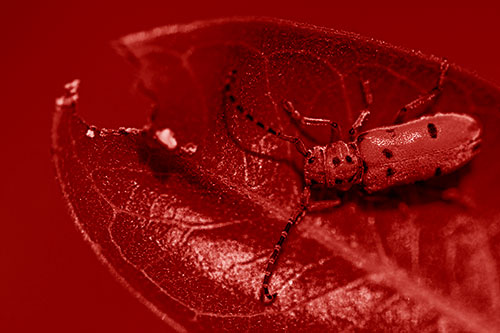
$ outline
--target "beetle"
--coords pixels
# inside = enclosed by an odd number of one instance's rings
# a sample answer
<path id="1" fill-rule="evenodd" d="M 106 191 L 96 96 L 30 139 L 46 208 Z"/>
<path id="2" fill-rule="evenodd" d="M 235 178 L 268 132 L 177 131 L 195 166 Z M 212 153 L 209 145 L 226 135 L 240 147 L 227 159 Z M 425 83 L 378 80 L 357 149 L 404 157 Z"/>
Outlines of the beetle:
<path id="1" fill-rule="evenodd" d="M 225 99 L 241 116 L 254 123 L 268 133 L 295 145 L 297 150 L 304 158 L 304 174 L 305 186 L 302 193 L 299 207 L 288 220 L 268 261 L 261 289 L 261 300 L 266 304 L 272 303 L 277 294 L 269 292 L 269 284 L 281 249 L 292 227 L 298 223 L 313 206 L 326 207 L 334 207 L 340 205 L 340 199 L 314 203 L 310 201 L 312 186 L 319 186 L 344 191 L 350 190 L 353 185 L 358 184 L 368 193 L 378 192 L 397 185 L 410 184 L 453 172 L 468 163 L 479 151 L 481 140 L 481 127 L 476 119 L 468 115 L 455 113 L 437 113 L 433 115 L 423 116 L 411 121 L 376 128 L 357 134 L 370 113 L 369 108 L 373 100 L 369 87 L 369 81 L 361 81 L 366 107 L 360 114 L 349 131 L 351 141 L 347 142 L 336 140 L 339 129 L 338 124 L 328 119 L 311 118 L 301 115 L 290 101 L 283 101 L 283 109 L 299 124 L 309 126 L 329 126 L 331 130 L 330 144 L 308 148 L 300 138 L 287 135 L 270 127 L 258 120 L 240 104 L 232 91 L 232 85 L 236 79 L 237 70 L 233 70 L 229 74 L 224 85 Z M 435 101 L 442 91 L 443 85 L 449 66 L 447 60 L 442 60 L 440 66 L 440 74 L 435 87 L 400 109 L 396 116 L 396 122 L 401 120 L 403 116 Z"/>

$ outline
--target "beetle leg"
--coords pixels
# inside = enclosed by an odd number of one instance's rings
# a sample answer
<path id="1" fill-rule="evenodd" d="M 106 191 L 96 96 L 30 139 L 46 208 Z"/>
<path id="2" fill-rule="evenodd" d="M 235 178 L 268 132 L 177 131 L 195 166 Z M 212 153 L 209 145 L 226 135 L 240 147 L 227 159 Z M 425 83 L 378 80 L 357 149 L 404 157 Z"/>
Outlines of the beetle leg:
<path id="1" fill-rule="evenodd" d="M 362 110 L 360 114 L 354 123 L 349 131 L 349 134 L 351 138 L 351 142 L 353 139 L 357 134 L 359 130 L 363 125 L 363 124 L 367 118 L 370 114 L 370 111 L 367 109 L 363 110 Z"/>
<path id="2" fill-rule="evenodd" d="M 261 301 L 265 304 L 271 304 L 275 299 L 277 293 L 272 294 L 269 290 L 269 283 L 274 270 L 276 262 L 279 256 L 282 246 L 288 235 L 292 226 L 296 225 L 305 215 L 308 208 L 310 197 L 310 188 L 306 185 L 302 193 L 300 206 L 293 214 L 288 220 L 286 225 L 282 232 L 278 241 L 275 246 L 271 256 L 268 260 L 264 277 L 262 285 L 261 296 Z"/>
<path id="3" fill-rule="evenodd" d="M 458 188 L 448 188 L 441 193 L 441 198 L 443 201 L 457 204 L 462 207 L 468 209 L 472 210 L 477 209 L 477 204 L 473 198 L 462 193 L 460 191 Z"/>
<path id="4" fill-rule="evenodd" d="M 363 100 L 365 105 L 365 109 L 363 109 L 349 131 L 351 142 L 357 134 L 359 130 L 363 125 L 367 118 L 370 114 L 369 108 L 373 102 L 373 95 L 371 91 L 370 85 L 370 81 L 368 80 L 361 79 L 361 85 L 363 96 Z"/>
<path id="5" fill-rule="evenodd" d="M 414 100 L 404 106 L 400 109 L 396 115 L 394 123 L 402 123 L 402 118 L 408 115 L 415 118 L 426 110 L 422 108 L 431 104 L 440 94 L 442 90 L 443 84 L 447 74 L 449 68 L 449 64 L 447 60 L 443 59 L 440 65 L 440 74 L 437 81 L 436 86 L 426 93 L 420 96 Z M 418 110 L 423 110 L 419 113 L 415 112 Z"/>
<path id="6" fill-rule="evenodd" d="M 307 207 L 307 211 L 312 213 L 330 209 L 340 206 L 342 203 L 341 197 L 339 195 L 339 190 L 332 190 L 325 187 L 315 188 L 315 193 L 314 197 L 311 193 L 311 199 Z"/>
<path id="7" fill-rule="evenodd" d="M 327 119 L 306 117 L 300 114 L 300 113 L 293 105 L 291 101 L 285 100 L 283 102 L 283 109 L 289 114 L 291 118 L 298 122 L 302 125 L 311 126 L 330 126 L 331 133 L 330 136 L 330 142 L 333 142 L 339 139 L 340 133 L 339 125 L 335 122 L 331 120 Z"/>
<path id="8" fill-rule="evenodd" d="M 280 132 L 277 132 L 276 136 L 281 139 L 288 142 L 293 143 L 300 154 L 307 158 L 311 155 L 311 151 L 308 150 L 303 142 L 300 138 L 287 135 Z"/>
<path id="9" fill-rule="evenodd" d="M 323 200 L 315 201 L 311 201 L 308 206 L 307 209 L 308 212 L 316 212 L 325 210 L 333 208 L 340 206 L 342 202 L 340 198 L 337 196 L 334 198 Z"/>

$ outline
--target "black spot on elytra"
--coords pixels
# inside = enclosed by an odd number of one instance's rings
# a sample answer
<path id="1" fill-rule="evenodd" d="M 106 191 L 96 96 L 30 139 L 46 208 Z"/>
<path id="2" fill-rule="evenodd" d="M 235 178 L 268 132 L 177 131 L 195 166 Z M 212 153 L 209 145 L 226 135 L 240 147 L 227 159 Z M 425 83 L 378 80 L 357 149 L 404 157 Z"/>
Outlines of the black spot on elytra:
<path id="1" fill-rule="evenodd" d="M 345 158 L 348 163 L 353 163 L 353 161 L 351 157 L 351 155 L 350 157 L 349 155 L 345 157 Z"/>
<path id="2" fill-rule="evenodd" d="M 229 95 L 229 98 L 232 103 L 234 103 L 236 99 L 235 98 L 233 95 Z"/>
<path id="3" fill-rule="evenodd" d="M 337 185 L 342 184 L 343 180 L 338 178 L 336 179 L 335 180 L 335 184 L 339 184 Z"/>
<path id="4" fill-rule="evenodd" d="M 437 167 L 435 170 L 435 176 L 440 176 L 442 173 L 442 171 L 440 167 Z"/>
<path id="5" fill-rule="evenodd" d="M 265 127 L 263 123 L 259 122 L 257 122 L 256 125 L 262 128 L 264 128 Z"/>
<path id="6" fill-rule="evenodd" d="M 333 165 L 336 166 L 337 166 L 341 163 L 339 158 L 338 157 L 334 157 L 332 160 Z"/>
<path id="7" fill-rule="evenodd" d="M 383 149 L 382 153 L 384 154 L 387 159 L 389 159 L 393 157 L 393 155 L 392 151 L 386 148 L 384 149 Z"/>
<path id="8" fill-rule="evenodd" d="M 248 114 L 246 114 L 246 118 L 251 121 L 255 120 L 254 119 L 252 115 Z"/>
<path id="9" fill-rule="evenodd" d="M 368 167 L 365 161 L 363 161 L 363 172 L 366 173 L 368 169 Z"/>
<path id="10" fill-rule="evenodd" d="M 393 175 L 394 175 L 395 171 L 391 168 L 388 168 L 386 172 L 387 177 L 389 177 Z"/>
<path id="11" fill-rule="evenodd" d="M 277 132 L 271 128 L 268 128 L 267 131 L 272 134 L 275 135 L 277 135 Z"/>
<path id="12" fill-rule="evenodd" d="M 436 124 L 430 123 L 427 126 L 428 132 L 431 138 L 437 138 L 437 129 L 435 125 Z"/>

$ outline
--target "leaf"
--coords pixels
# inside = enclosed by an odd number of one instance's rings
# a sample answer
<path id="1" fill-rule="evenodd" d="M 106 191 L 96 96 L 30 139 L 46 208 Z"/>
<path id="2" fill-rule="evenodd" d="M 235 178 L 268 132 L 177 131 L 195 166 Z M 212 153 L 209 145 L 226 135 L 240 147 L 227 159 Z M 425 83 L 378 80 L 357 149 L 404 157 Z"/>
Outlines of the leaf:
<path id="1" fill-rule="evenodd" d="M 499 262 L 500 218 L 498 209 L 499 161 L 500 92 L 497 88 L 452 64 L 439 99 L 426 111 L 470 113 L 480 121 L 484 129 L 482 152 L 467 166 L 456 173 L 371 196 L 354 189 L 342 196 L 343 205 L 336 209 L 309 214 L 289 235 L 270 286 L 280 294 L 272 306 L 264 306 L 258 299 L 266 261 L 290 213 L 295 209 L 303 186 L 301 156 L 292 148 L 241 118 L 225 104 L 223 91 L 228 72 L 234 69 L 239 73 L 234 88 L 236 96 L 257 118 L 287 134 L 304 136 L 308 145 L 327 143 L 328 131 L 301 129 L 278 106 L 286 98 L 307 116 L 331 118 L 340 124 L 346 141 L 348 129 L 364 105 L 360 81 L 369 79 L 374 99 L 371 116 L 364 129 L 391 124 L 398 109 L 435 86 L 439 71 L 439 59 L 344 32 L 270 19 L 231 19 L 165 27 L 125 37 L 119 43 L 120 50 L 137 66 L 144 89 L 157 105 L 145 130 L 109 130 L 90 127 L 75 114 L 74 94 L 61 99 L 54 118 L 53 140 L 54 162 L 62 189 L 78 227 L 99 256 L 131 291 L 177 331 L 245 330 L 424 331 L 500 331 L 500 305 Z M 166 128 L 173 130 L 180 149 L 170 151 L 154 140 L 151 133 Z M 315 199 L 331 197 L 332 193 L 320 191 Z"/>

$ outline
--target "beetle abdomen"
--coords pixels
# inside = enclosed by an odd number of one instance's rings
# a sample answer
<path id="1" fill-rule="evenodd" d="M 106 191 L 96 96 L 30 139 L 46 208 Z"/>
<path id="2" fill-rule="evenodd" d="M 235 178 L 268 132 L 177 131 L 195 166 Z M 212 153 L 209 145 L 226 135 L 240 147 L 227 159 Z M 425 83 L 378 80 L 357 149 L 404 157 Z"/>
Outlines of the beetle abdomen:
<path id="1" fill-rule="evenodd" d="M 481 129 L 477 121 L 471 116 L 453 113 L 443 114 L 439 113 L 432 116 L 427 116 L 399 125 L 377 128 L 361 134 L 356 138 L 360 154 L 365 163 L 365 168 L 362 183 L 367 192 L 372 192 L 382 190 L 395 185 L 407 184 L 452 172 L 467 163 L 478 153 L 481 139 Z"/>

